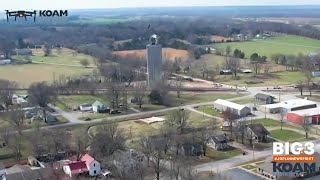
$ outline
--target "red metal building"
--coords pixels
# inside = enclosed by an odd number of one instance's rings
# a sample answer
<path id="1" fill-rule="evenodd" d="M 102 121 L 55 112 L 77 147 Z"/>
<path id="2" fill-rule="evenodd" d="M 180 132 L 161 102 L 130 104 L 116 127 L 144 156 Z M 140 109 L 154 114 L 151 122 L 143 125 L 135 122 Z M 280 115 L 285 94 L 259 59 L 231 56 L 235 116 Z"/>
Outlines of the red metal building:
<path id="1" fill-rule="evenodd" d="M 317 106 L 317 108 L 305 109 L 304 110 L 292 111 L 288 112 L 286 116 L 287 120 L 288 121 L 293 122 L 299 124 L 303 123 L 304 119 L 310 124 L 320 124 L 320 110 Z"/>

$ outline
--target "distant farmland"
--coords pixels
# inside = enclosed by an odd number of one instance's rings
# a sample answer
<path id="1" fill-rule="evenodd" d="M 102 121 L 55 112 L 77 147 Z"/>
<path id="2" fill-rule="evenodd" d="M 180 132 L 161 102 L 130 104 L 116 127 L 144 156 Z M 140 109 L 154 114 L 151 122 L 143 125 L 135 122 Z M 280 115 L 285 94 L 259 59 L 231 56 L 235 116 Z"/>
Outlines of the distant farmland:
<path id="1" fill-rule="evenodd" d="M 163 48 L 162 51 L 162 56 L 164 61 L 165 59 L 174 60 L 176 58 L 181 58 L 182 60 L 186 60 L 189 56 L 188 51 L 184 50 L 175 49 L 171 48 Z M 117 55 L 121 55 L 123 56 L 130 55 L 134 55 L 142 57 L 146 57 L 146 50 L 144 49 L 142 50 L 136 50 L 118 51 L 114 51 L 113 53 Z"/>
<path id="2" fill-rule="evenodd" d="M 216 43 L 211 45 L 217 48 L 224 49 L 229 45 L 233 50 L 237 48 L 245 52 L 246 58 L 250 58 L 251 54 L 256 53 L 267 56 L 269 60 L 272 55 L 277 53 L 288 54 L 300 54 L 298 53 L 308 54 L 311 52 L 320 52 L 320 40 L 313 39 L 299 36 L 289 35 L 274 37 L 272 38 L 255 40 L 247 42 L 222 43 Z"/>

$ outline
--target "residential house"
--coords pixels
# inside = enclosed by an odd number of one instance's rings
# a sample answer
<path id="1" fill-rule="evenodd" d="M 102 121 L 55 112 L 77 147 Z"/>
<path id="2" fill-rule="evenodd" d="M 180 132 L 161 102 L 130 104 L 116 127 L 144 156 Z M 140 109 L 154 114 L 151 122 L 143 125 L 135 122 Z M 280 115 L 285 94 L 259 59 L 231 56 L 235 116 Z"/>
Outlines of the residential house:
<path id="1" fill-rule="evenodd" d="M 187 156 L 201 156 L 203 153 L 201 145 L 198 143 L 184 143 L 179 150 L 179 153 L 184 155 Z"/>
<path id="2" fill-rule="evenodd" d="M 99 113 L 106 112 L 108 108 L 108 107 L 99 101 L 97 101 L 93 104 L 92 105 L 92 109 L 94 112 Z"/>
<path id="3" fill-rule="evenodd" d="M 85 154 L 81 159 L 81 161 L 84 161 L 86 165 L 89 172 L 89 175 L 92 176 L 96 176 L 101 174 L 101 167 L 99 162 L 95 160 L 95 159 L 88 154 Z"/>
<path id="4" fill-rule="evenodd" d="M 71 161 L 67 160 L 65 161 L 61 161 L 61 166 L 62 164 L 63 170 L 64 172 L 71 177 L 74 175 L 86 173 L 88 172 L 88 169 L 86 163 L 83 161 Z"/>
<path id="5" fill-rule="evenodd" d="M 11 60 L 9 59 L 3 59 L 5 60 L 0 60 L 0 65 L 4 65 L 11 64 Z"/>
<path id="6" fill-rule="evenodd" d="M 228 146 L 229 140 L 229 139 L 226 134 L 222 134 L 218 135 L 210 136 L 207 141 L 208 146 L 209 146 L 216 150 L 224 150 L 228 149 L 229 145 Z"/>
<path id="7" fill-rule="evenodd" d="M 33 118 L 38 118 L 43 120 L 47 122 L 48 123 L 52 123 L 57 121 L 56 115 L 51 114 L 50 112 L 46 111 L 46 117 L 44 117 L 43 110 L 38 110 L 37 112 L 37 116 Z"/>
<path id="8" fill-rule="evenodd" d="M 269 138 L 270 134 L 268 130 L 266 130 L 264 126 L 261 124 L 250 124 L 248 125 L 247 126 L 246 133 L 246 137 L 252 137 L 250 138 L 258 140 L 258 142 L 265 142 L 269 140 Z"/>
<path id="9" fill-rule="evenodd" d="M 274 102 L 275 97 L 274 97 L 270 95 L 261 93 L 257 93 L 255 96 L 256 101 L 263 102 L 261 103 L 268 104 L 273 104 Z"/>
<path id="10" fill-rule="evenodd" d="M 80 111 L 91 111 L 92 109 L 92 105 L 87 103 L 83 104 L 82 103 L 79 107 Z"/>

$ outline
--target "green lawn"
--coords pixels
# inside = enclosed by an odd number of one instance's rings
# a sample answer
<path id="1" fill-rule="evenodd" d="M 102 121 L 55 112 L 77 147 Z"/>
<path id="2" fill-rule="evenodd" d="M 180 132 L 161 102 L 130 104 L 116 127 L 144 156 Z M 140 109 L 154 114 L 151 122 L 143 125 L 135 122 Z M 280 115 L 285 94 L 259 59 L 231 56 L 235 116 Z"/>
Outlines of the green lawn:
<path id="1" fill-rule="evenodd" d="M 255 124 L 261 124 L 266 127 L 280 127 L 280 121 L 275 120 L 271 119 L 267 119 L 269 118 L 265 119 L 261 119 L 253 120 L 252 122 Z M 250 122 L 252 121 L 247 121 Z"/>
<path id="2" fill-rule="evenodd" d="M 34 62 L 57 63 L 56 64 L 78 65 L 80 65 L 81 67 L 80 61 L 84 59 L 87 59 L 89 63 L 89 66 L 94 66 L 96 61 L 96 60 L 94 57 L 80 53 L 75 53 L 75 51 L 68 49 L 64 48 L 62 49 L 61 50 L 61 54 L 59 54 L 57 50 L 54 49 L 52 52 L 52 55 L 45 57 L 44 58 L 44 53 L 42 49 L 33 49 L 33 56 L 30 57 L 30 59 Z M 14 56 L 12 57 L 19 60 L 21 59 L 25 59 L 25 57 L 23 56 Z"/>
<path id="3" fill-rule="evenodd" d="M 80 104 L 87 103 L 93 104 L 97 100 L 107 105 L 109 104 L 109 101 L 107 99 L 100 95 L 92 96 L 94 95 L 70 95 L 68 96 L 64 95 L 60 95 L 62 96 L 58 96 L 56 100 L 52 103 L 55 105 L 65 111 L 71 111 L 72 109 L 73 108 L 80 105 Z"/>
<path id="4" fill-rule="evenodd" d="M 254 40 L 249 42 L 222 43 L 213 44 L 214 47 L 224 49 L 229 45 L 233 49 L 237 48 L 245 52 L 246 58 L 250 58 L 251 54 L 256 53 L 267 56 L 270 60 L 271 55 L 276 53 L 289 54 L 296 54 L 300 53 L 307 54 L 311 52 L 320 52 L 320 41 L 315 39 L 308 38 L 300 36 L 288 35 L 284 35 L 282 36 L 265 39 Z"/>
<path id="5" fill-rule="evenodd" d="M 184 105 L 188 104 L 192 104 L 197 103 L 214 101 L 218 99 L 228 99 L 242 96 L 242 94 L 230 93 L 218 93 L 214 94 L 182 94 L 180 98 L 177 98 L 177 96 L 172 94 L 171 100 L 173 104 L 173 106 L 177 106 L 181 105 L 181 102 Z"/>
<path id="6" fill-rule="evenodd" d="M 255 103 L 255 99 L 253 98 L 247 98 L 245 99 L 244 99 L 233 101 L 234 103 L 241 104 L 251 104 Z"/>
<path id="7" fill-rule="evenodd" d="M 243 153 L 241 150 L 231 147 L 231 149 L 224 151 L 217 151 L 211 148 L 208 148 L 207 151 L 207 155 L 198 160 L 198 161 L 202 163 L 214 161 L 221 160 L 233 157 L 239 155 Z"/>
<path id="8" fill-rule="evenodd" d="M 189 126 L 197 127 L 206 126 L 210 123 L 210 118 L 201 114 L 194 112 L 190 112 L 188 123 Z"/>
<path id="9" fill-rule="evenodd" d="M 294 131 L 290 130 L 282 129 L 284 130 L 276 129 L 278 130 L 274 130 L 270 131 L 272 137 L 279 140 L 286 141 L 294 140 L 299 139 L 305 137 L 304 135 Z"/>
<path id="10" fill-rule="evenodd" d="M 221 115 L 220 112 L 219 112 L 213 108 L 212 104 L 211 106 L 201 106 L 197 109 L 200 111 L 213 116 L 220 116 Z"/>
<path id="11" fill-rule="evenodd" d="M 86 113 L 86 114 L 79 117 L 79 120 L 84 120 L 88 118 L 93 119 L 91 120 L 95 119 L 99 119 L 106 118 L 112 116 L 111 114 L 107 113 Z"/>
<path id="12" fill-rule="evenodd" d="M 1 79 L 5 79 L 13 81 L 15 81 L 22 87 L 28 88 L 31 83 L 44 81 L 53 82 L 55 76 L 56 80 L 61 75 L 66 76 L 64 77 L 73 76 L 80 76 L 85 74 L 88 75 L 92 73 L 92 68 L 74 67 L 58 66 L 42 64 L 27 64 L 23 65 L 18 65 L 0 66 L 0 75 Z"/>

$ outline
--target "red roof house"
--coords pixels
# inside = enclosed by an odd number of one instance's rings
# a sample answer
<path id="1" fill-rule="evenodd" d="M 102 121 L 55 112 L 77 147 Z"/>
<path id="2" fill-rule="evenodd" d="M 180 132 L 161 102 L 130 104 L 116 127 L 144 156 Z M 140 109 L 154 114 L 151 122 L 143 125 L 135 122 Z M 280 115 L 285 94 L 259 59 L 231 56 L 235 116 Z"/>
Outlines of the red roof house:
<path id="1" fill-rule="evenodd" d="M 84 161 L 87 166 L 91 166 L 89 165 L 94 161 L 96 160 L 88 154 L 85 154 L 81 159 L 81 161 Z"/>
<path id="2" fill-rule="evenodd" d="M 71 162 L 64 164 L 63 167 L 64 172 L 70 176 L 71 178 L 73 174 L 79 174 L 83 173 L 88 172 L 88 169 L 86 163 L 84 161 L 80 161 L 74 162 L 71 161 Z"/>
<path id="3" fill-rule="evenodd" d="M 85 154 L 81 159 L 81 161 L 85 162 L 86 165 L 89 172 L 89 175 L 92 176 L 97 176 L 101 174 L 101 167 L 99 162 L 95 160 L 95 159 L 88 154 Z"/>

